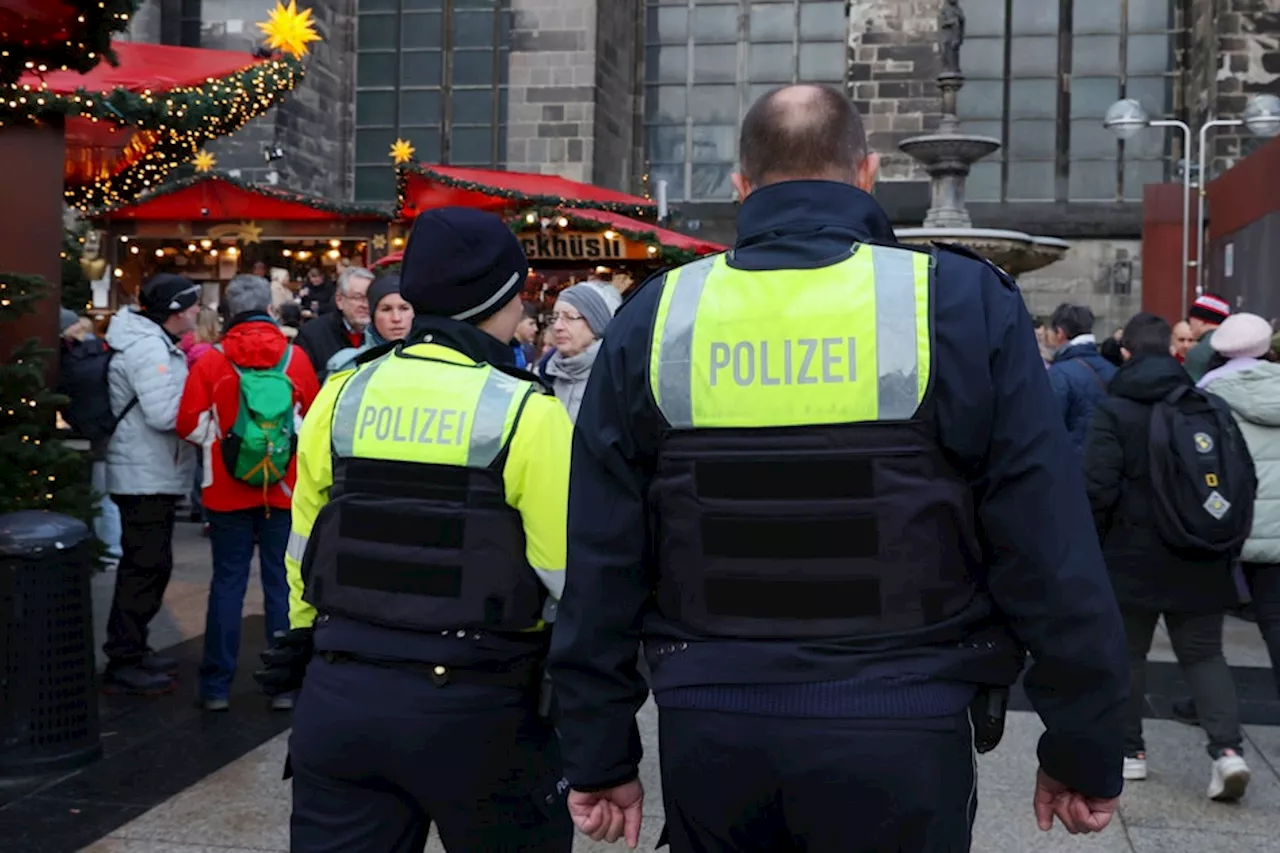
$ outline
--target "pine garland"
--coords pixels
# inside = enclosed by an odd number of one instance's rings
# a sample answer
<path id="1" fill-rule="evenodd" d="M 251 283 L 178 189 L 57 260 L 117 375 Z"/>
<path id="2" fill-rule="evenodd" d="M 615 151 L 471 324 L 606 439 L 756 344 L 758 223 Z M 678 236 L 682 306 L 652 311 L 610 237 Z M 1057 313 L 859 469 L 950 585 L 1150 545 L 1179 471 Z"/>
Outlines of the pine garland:
<path id="1" fill-rule="evenodd" d="M 302 205 L 315 210 L 353 218 L 370 218 L 389 222 L 392 218 L 392 210 L 386 205 L 364 204 L 335 201 L 273 186 L 248 182 L 223 171 L 210 171 L 170 181 L 140 194 L 134 199 L 121 199 L 117 203 L 88 210 L 86 216 L 93 218 L 104 216 L 122 208 L 141 205 L 158 198 L 175 193 L 207 181 L 218 181 L 265 197 Z"/>
<path id="2" fill-rule="evenodd" d="M 22 510 L 49 510 L 64 513 L 90 523 L 96 513 L 95 496 L 91 488 L 87 457 L 63 445 L 56 437 L 56 412 L 68 399 L 49 391 L 44 380 L 46 359 L 56 354 L 40 347 L 37 340 L 31 339 L 20 345 L 0 366 L 0 460 L 0 514 Z M 22 316 L 34 313 L 39 300 L 47 297 L 48 282 L 37 276 L 0 273 L 0 322 L 13 322 Z"/>
<path id="3" fill-rule="evenodd" d="M 567 206 L 613 212 L 629 216 L 655 216 L 657 211 L 656 204 L 640 204 L 592 201 L 538 194 L 528 194 L 508 189 L 455 178 L 434 170 L 428 166 L 409 163 L 396 166 L 397 182 L 397 195 L 402 211 L 405 204 L 408 177 L 412 175 L 423 177 L 439 184 L 464 191 L 470 191 L 510 200 L 514 206 L 561 207 Z"/>
<path id="4" fill-rule="evenodd" d="M 58 0 L 58 5 L 66 10 L 66 16 L 72 40 L 55 44 L 37 45 L 0 42 L 0 85 L 16 82 L 26 71 L 43 66 L 49 69 L 73 70 L 82 74 L 91 70 L 104 60 L 115 66 L 117 58 L 111 48 L 111 38 L 113 33 L 126 29 L 131 18 L 141 4 L 141 0 Z"/>
<path id="5" fill-rule="evenodd" d="M 64 191 L 67 203 L 81 210 L 129 204 L 138 194 L 161 185 L 172 170 L 191 159 L 210 141 L 241 129 L 247 122 L 278 104 L 303 78 L 305 71 L 303 64 L 288 55 L 252 64 L 237 72 L 194 87 L 181 87 L 170 90 L 136 92 L 119 87 L 106 94 L 80 90 L 65 94 L 16 85 L 0 92 L 0 125 L 37 123 L 58 116 L 103 121 L 152 133 L 155 137 L 143 157 L 122 171 L 89 184 L 68 186 Z"/>

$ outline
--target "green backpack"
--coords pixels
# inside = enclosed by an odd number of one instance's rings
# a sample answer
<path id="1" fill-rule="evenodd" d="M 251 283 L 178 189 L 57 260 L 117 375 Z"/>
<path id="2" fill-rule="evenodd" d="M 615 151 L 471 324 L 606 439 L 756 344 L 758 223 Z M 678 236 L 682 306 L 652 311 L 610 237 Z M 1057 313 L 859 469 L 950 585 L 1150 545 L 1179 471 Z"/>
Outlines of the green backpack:
<path id="1" fill-rule="evenodd" d="M 239 377 L 239 407 L 236 421 L 221 441 L 222 459 L 231 476 L 249 485 L 262 487 L 265 493 L 269 486 L 284 479 L 297 447 L 294 410 L 295 401 L 294 386 L 286 372 L 291 359 L 293 345 L 288 345 L 283 359 L 273 368 L 243 370 L 227 359 Z"/>

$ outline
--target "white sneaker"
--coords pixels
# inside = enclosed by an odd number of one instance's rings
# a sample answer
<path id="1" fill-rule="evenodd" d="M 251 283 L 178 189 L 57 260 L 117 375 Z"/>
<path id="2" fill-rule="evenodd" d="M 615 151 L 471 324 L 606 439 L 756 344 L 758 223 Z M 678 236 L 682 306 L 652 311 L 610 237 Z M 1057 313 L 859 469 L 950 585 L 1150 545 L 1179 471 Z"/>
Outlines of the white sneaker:
<path id="1" fill-rule="evenodd" d="M 1210 799 L 1221 802 L 1230 802 L 1238 800 L 1243 796 L 1250 780 L 1250 771 L 1244 759 L 1232 750 L 1225 750 L 1221 756 L 1213 762 L 1211 779 L 1207 794 Z"/>
<path id="2" fill-rule="evenodd" d="M 1126 756 L 1123 761 L 1123 766 L 1122 775 L 1124 780 L 1131 781 L 1138 781 L 1147 779 L 1147 761 L 1144 753 L 1138 753 L 1137 755 L 1131 756 Z"/>

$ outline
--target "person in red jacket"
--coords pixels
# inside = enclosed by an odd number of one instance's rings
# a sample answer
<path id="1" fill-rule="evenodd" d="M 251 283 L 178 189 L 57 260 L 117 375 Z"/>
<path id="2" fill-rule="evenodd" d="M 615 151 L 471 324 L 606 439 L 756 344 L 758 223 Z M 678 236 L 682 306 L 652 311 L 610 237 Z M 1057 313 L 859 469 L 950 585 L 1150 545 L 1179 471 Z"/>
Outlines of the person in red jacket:
<path id="1" fill-rule="evenodd" d="M 261 571 L 268 642 L 276 631 L 288 631 L 288 590 L 284 561 L 290 526 L 290 510 L 296 463 L 291 458 L 284 479 L 264 487 L 249 484 L 233 476 L 222 457 L 222 441 L 236 422 L 240 404 L 240 374 L 248 370 L 272 370 L 290 353 L 285 372 L 293 387 L 295 420 L 301 420 L 320 388 L 306 353 L 290 343 L 268 313 L 271 302 L 270 283 L 253 275 L 234 277 L 223 298 L 229 320 L 221 343 L 191 367 L 177 416 L 177 432 L 203 448 L 203 503 L 208 516 L 213 563 L 200 682 L 201 698 L 206 711 L 227 711 L 239 652 L 242 609 L 256 543 Z M 292 696 L 280 696 L 271 701 L 274 710 L 292 709 Z"/>

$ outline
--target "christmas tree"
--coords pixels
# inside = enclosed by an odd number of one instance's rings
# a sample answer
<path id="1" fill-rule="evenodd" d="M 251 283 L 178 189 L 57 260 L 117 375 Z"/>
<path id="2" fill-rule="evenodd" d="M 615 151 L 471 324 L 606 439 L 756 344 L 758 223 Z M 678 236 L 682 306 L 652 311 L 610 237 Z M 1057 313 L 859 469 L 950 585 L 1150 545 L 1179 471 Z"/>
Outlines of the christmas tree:
<path id="1" fill-rule="evenodd" d="M 90 281 L 85 275 L 82 263 L 85 239 L 83 225 L 68 228 L 64 235 L 61 270 L 61 306 L 80 314 L 88 310 L 92 303 L 92 291 Z"/>
<path id="2" fill-rule="evenodd" d="M 56 411 L 67 399 L 50 392 L 45 383 L 45 360 L 57 354 L 40 347 L 34 338 L 16 347 L 0 366 L 0 481 L 0 514 L 28 509 L 49 510 L 66 514 L 90 523 L 95 513 L 87 457 L 64 446 L 56 437 Z M 47 297 L 48 285 L 41 277 L 0 272 L 0 323 L 14 322 L 36 311 L 36 302 Z"/>

